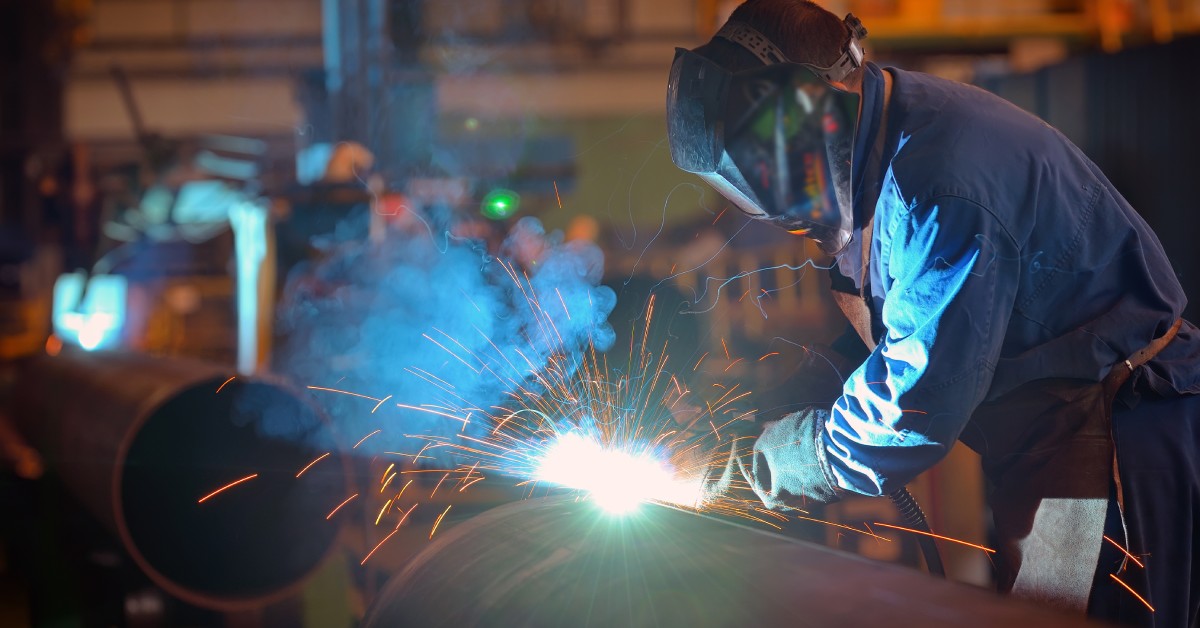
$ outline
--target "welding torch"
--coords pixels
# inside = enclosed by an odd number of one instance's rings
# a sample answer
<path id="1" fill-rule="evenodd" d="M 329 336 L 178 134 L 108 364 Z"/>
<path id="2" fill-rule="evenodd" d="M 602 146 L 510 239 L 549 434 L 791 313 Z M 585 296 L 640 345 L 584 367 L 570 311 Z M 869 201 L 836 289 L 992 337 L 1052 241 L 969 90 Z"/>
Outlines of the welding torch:
<path id="1" fill-rule="evenodd" d="M 703 501 L 743 493 L 750 493 L 754 484 L 750 470 L 750 460 L 754 454 L 752 444 L 762 431 L 764 422 L 754 419 L 753 413 L 742 415 L 722 427 L 717 450 L 708 455 L 707 459 L 717 464 L 705 464 L 702 481 Z M 888 498 L 894 503 L 906 525 L 919 532 L 918 541 L 929 573 L 938 577 L 945 577 L 944 567 L 925 515 L 916 499 L 906 488 L 902 486 L 888 493 Z M 747 500 L 759 499 L 758 494 L 744 495 Z"/>

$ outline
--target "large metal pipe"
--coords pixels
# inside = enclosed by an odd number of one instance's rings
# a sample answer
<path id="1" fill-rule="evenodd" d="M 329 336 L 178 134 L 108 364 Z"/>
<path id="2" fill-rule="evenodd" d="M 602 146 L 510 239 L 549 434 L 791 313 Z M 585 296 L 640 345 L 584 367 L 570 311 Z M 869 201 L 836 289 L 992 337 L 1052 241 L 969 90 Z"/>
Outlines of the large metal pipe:
<path id="1" fill-rule="evenodd" d="M 35 358 L 22 368 L 15 387 L 13 416 L 68 489 L 120 538 L 131 557 L 154 582 L 179 599 L 211 609 L 236 610 L 268 603 L 291 593 L 331 550 L 338 529 L 324 517 L 346 495 L 348 472 L 323 415 L 301 395 L 278 382 L 239 376 L 211 364 L 133 354 L 64 352 L 60 356 Z M 255 473 L 254 478 L 201 503 L 200 499 L 221 486 Z M 297 473 L 323 452 L 332 453 L 298 478 Z"/>
<path id="2" fill-rule="evenodd" d="M 389 582 L 369 610 L 363 628 L 455 626 L 870 626 L 1068 627 L 1089 625 L 1083 619 L 1032 606 L 977 588 L 933 578 L 912 569 L 868 560 L 758 529 L 650 504 L 633 516 L 611 517 L 585 501 L 564 497 L 521 501 L 496 508 L 446 530 Z"/>

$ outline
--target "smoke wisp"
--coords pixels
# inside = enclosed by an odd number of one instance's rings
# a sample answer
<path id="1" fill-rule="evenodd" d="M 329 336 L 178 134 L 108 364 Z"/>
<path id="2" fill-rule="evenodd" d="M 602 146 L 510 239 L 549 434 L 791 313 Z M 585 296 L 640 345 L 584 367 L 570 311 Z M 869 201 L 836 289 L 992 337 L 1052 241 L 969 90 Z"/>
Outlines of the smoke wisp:
<path id="1" fill-rule="evenodd" d="M 528 217 L 516 222 L 494 256 L 477 241 L 435 241 L 428 233 L 394 234 L 381 245 L 358 240 L 329 245 L 326 259 L 297 267 L 284 290 L 279 327 L 283 339 L 275 366 L 299 384 L 339 390 L 345 393 L 313 390 L 348 444 L 379 429 L 361 449 L 364 456 L 386 451 L 417 453 L 430 435 L 448 437 L 461 433 L 483 439 L 493 427 L 487 415 L 515 394 L 536 394 L 545 388 L 547 371 L 560 380 L 573 374 L 588 350 L 606 351 L 616 338 L 606 319 L 616 303 L 615 292 L 601 284 L 604 254 L 595 244 L 577 241 L 563 242 L 561 232 L 547 233 L 539 221 Z M 435 464 L 453 464 L 449 450 L 432 448 L 424 453 Z"/>

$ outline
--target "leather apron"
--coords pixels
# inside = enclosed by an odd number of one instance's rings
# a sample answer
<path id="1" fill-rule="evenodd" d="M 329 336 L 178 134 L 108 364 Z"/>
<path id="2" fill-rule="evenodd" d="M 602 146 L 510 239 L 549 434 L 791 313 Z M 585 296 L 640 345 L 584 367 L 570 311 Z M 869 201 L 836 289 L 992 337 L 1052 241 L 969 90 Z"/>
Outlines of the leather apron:
<path id="1" fill-rule="evenodd" d="M 1001 545 L 997 565 L 999 590 L 1070 610 L 1085 612 L 1103 538 L 1105 517 L 1115 488 L 1117 508 L 1122 508 L 1123 498 L 1111 425 L 1113 399 L 1132 371 L 1158 354 L 1174 337 L 1182 322 L 1177 320 L 1168 332 L 1111 369 L 1101 382 L 1070 379 L 1052 379 L 1033 381 L 978 407 L 962 440 L 982 455 L 985 474 L 988 479 L 996 532 Z"/>

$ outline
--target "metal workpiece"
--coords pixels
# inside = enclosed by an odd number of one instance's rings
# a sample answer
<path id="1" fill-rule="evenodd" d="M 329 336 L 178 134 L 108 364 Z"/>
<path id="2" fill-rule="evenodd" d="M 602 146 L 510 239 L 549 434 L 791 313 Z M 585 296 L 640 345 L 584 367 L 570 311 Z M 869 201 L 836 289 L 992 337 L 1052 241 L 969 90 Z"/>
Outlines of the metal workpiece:
<path id="1" fill-rule="evenodd" d="M 648 503 L 627 516 L 608 515 L 588 501 L 568 496 L 527 500 L 500 506 L 446 530 L 389 582 L 368 610 L 364 628 L 407 626 L 821 626 L 879 626 L 1066 627 L 1091 625 L 1082 618 L 1043 609 L 975 587 L 936 579 L 914 569 L 870 560 L 766 531 L 759 523 L 740 524 Z"/>
<path id="2" fill-rule="evenodd" d="M 284 384 L 260 377 L 235 377 L 225 368 L 203 362 L 106 352 L 64 351 L 59 356 L 39 356 L 23 366 L 14 388 L 12 416 L 68 491 L 95 517 L 117 535 L 133 560 L 159 587 L 191 604 L 228 611 L 259 606 L 294 592 L 332 549 L 338 528 L 324 517 L 347 493 L 349 473 L 324 416 L 303 395 Z M 297 474 L 323 452 L 332 452 L 298 478 Z M 204 500 L 215 490 L 243 478 L 250 479 Z"/>

